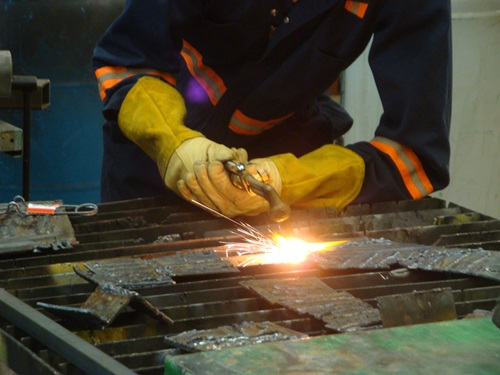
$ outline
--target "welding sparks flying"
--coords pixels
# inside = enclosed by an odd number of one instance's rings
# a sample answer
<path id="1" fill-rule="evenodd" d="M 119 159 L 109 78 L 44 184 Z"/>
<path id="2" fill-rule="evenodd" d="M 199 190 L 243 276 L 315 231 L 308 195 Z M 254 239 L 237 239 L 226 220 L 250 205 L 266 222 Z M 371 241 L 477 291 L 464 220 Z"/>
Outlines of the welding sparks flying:
<path id="1" fill-rule="evenodd" d="M 226 252 L 226 256 L 229 260 L 236 255 L 243 258 L 241 262 L 237 262 L 236 267 L 243 267 L 258 264 L 279 264 L 290 263 L 294 264 L 302 262 L 307 259 L 310 253 L 320 251 L 331 250 L 337 245 L 346 241 L 336 241 L 317 243 L 312 243 L 294 238 L 286 238 L 270 230 L 265 233 L 246 223 L 234 220 L 196 201 L 192 201 L 192 203 L 215 215 L 230 221 L 237 226 L 237 230 L 235 233 L 243 239 L 243 242 L 226 242 L 223 248 Z"/>
<path id="2" fill-rule="evenodd" d="M 290 263 L 295 264 L 305 261 L 311 252 L 330 250 L 336 245 L 345 241 L 337 241 L 318 243 L 311 243 L 295 238 L 286 238 L 278 234 L 271 231 L 266 234 L 247 224 L 243 223 L 239 223 L 239 227 L 236 232 L 245 242 L 233 242 L 225 244 L 226 256 L 229 257 L 235 254 L 239 256 L 245 256 L 243 260 L 236 266 L 241 267 L 258 264 L 277 264 Z"/>

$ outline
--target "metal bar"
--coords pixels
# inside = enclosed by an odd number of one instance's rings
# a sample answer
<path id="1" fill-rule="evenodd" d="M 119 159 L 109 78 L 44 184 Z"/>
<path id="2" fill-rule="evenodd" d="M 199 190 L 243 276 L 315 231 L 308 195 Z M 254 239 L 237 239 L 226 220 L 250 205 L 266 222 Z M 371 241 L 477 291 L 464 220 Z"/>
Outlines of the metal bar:
<path id="1" fill-rule="evenodd" d="M 37 78 L 32 76 L 13 76 L 12 83 L 12 91 L 18 90 L 22 91 L 23 101 L 23 196 L 25 200 L 30 201 L 30 148 L 31 126 L 31 100 L 32 94 L 37 88 Z"/>
<path id="2" fill-rule="evenodd" d="M 88 373 L 105 375 L 108 374 L 135 374 L 135 373 L 114 359 L 106 355 L 87 342 L 79 338 L 69 331 L 8 293 L 4 289 L 0 289 L 0 315 L 59 354 L 73 363 L 79 368 Z"/>
<path id="3" fill-rule="evenodd" d="M 27 91 L 23 91 L 23 147 L 23 196 L 28 202 L 30 199 L 30 167 L 31 149 L 30 145 L 31 131 L 31 92 L 26 90 Z"/>
<path id="4" fill-rule="evenodd" d="M 5 375 L 16 375 L 31 374 L 35 373 L 39 375 L 59 375 L 60 373 L 32 351 L 26 344 L 21 342 L 0 328 L 0 343 L 3 339 L 7 356 L 7 363 L 2 363 L 0 360 L 0 374 Z"/>
<path id="5" fill-rule="evenodd" d="M 46 79 L 36 79 L 36 87 L 33 92 L 32 99 L 30 105 L 31 110 L 44 110 L 50 106 L 50 80 Z M 11 110 L 22 109 L 24 104 L 22 92 L 18 91 L 13 91 L 9 97 L 0 98 L 0 110 Z M 15 79 L 18 80 L 20 76 L 14 76 Z"/>

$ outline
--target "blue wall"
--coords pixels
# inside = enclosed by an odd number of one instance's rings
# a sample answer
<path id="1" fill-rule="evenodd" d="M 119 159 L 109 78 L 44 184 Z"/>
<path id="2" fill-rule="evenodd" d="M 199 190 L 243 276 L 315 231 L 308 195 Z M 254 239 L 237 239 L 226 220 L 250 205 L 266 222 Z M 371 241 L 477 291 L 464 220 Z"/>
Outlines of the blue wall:
<path id="1" fill-rule="evenodd" d="M 99 202 L 99 186 L 102 151 L 101 128 L 102 124 L 101 105 L 94 76 L 91 67 L 92 51 L 99 38 L 123 7 L 124 0 L 109 1 L 91 0 L 41 1 L 11 1 L 0 1 L 0 50 L 10 50 L 12 55 L 14 75 L 28 75 L 50 80 L 50 105 L 45 111 L 32 111 L 31 142 L 31 200 L 50 200 L 61 199 L 66 203 Z M 22 158 L 16 158 L 0 153 L 0 202 L 8 202 L 16 195 L 22 194 Z M 0 119 L 22 128 L 22 110 L 0 110 Z"/>
<path id="2" fill-rule="evenodd" d="M 100 111 L 101 104 L 94 84 L 81 84 L 52 84 L 51 89 L 51 105 L 46 111 L 32 111 L 31 152 L 31 182 L 30 186 L 31 200 L 47 200 L 62 199 L 65 203 L 99 202 L 99 190 L 100 168 L 102 152 L 101 129 L 102 117 Z M 10 201 L 14 196 L 22 194 L 22 158 L 13 158 L 0 152 L 0 202 Z M 0 111 L 0 118 L 14 125 L 22 127 L 22 111 Z"/>

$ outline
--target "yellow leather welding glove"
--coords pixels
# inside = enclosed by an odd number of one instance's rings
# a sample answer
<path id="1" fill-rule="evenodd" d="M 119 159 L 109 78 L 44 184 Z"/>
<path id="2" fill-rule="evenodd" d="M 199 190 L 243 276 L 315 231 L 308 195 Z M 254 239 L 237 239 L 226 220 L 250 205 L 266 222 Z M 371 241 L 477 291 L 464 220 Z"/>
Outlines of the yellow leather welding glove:
<path id="1" fill-rule="evenodd" d="M 365 168 L 363 159 L 351 150 L 340 146 L 332 145 L 326 145 L 299 158 L 291 154 L 281 154 L 262 159 L 251 160 L 250 163 L 255 164 L 255 169 L 262 168 L 268 172 L 270 183 L 284 202 L 295 207 L 307 208 L 318 207 L 334 207 L 342 209 L 355 199 L 361 190 Z M 233 186 L 221 163 L 210 163 L 208 165 L 196 163 L 194 173 L 187 173 L 179 183 L 179 190 L 185 199 L 193 199 L 210 207 L 227 216 L 232 217 L 240 215 L 254 215 L 268 210 L 269 206 L 265 200 L 259 196 L 250 197 L 247 192 Z"/>
<path id="2" fill-rule="evenodd" d="M 208 163 L 195 163 L 194 169 L 194 173 L 187 173 L 178 183 L 178 187 L 181 194 L 186 200 L 195 200 L 212 209 L 226 216 L 231 217 L 242 215 L 252 216 L 268 211 L 270 207 L 268 201 L 259 195 L 251 195 L 245 190 L 234 186 L 227 171 L 221 162 L 212 162 Z M 257 179 L 262 181 L 262 174 L 268 182 L 276 191 L 280 196 L 281 190 L 281 177 L 274 163 L 269 159 L 255 159 L 246 165 L 246 169 Z"/>
<path id="3" fill-rule="evenodd" d="M 204 161 L 227 160 L 247 161 L 248 157 L 244 149 L 232 149 L 205 138 L 202 133 L 191 129 L 184 125 L 186 110 L 183 98 L 174 87 L 156 78 L 150 77 L 142 77 L 130 90 L 122 104 L 118 117 L 118 124 L 124 135 L 136 144 L 155 161 L 167 187 L 177 193 L 177 181 L 186 173 L 193 170 L 193 163 L 199 160 Z"/>
<path id="4" fill-rule="evenodd" d="M 282 179 L 282 186 L 281 199 L 292 206 L 300 208 L 310 208 L 335 207 L 340 210 L 344 208 L 356 198 L 361 189 L 365 174 L 365 166 L 364 161 L 359 155 L 347 148 L 333 144 L 324 146 L 299 158 L 291 154 L 283 154 L 270 157 L 279 171 Z"/>

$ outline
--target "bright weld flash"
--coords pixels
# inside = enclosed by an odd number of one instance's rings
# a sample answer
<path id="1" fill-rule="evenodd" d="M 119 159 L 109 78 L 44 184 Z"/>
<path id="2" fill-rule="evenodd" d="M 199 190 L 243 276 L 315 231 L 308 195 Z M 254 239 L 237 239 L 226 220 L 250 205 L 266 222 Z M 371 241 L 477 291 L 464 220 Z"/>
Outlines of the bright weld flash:
<path id="1" fill-rule="evenodd" d="M 294 264 L 299 263 L 307 259 L 308 255 L 313 252 L 330 249 L 332 246 L 344 242 L 342 241 L 336 241 L 320 243 L 311 243 L 295 238 L 288 238 L 275 234 L 273 239 L 274 245 L 271 249 L 264 254 L 265 259 L 270 263 L 292 263 Z"/>

